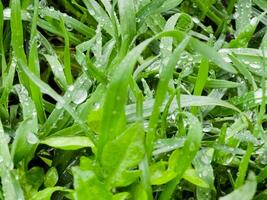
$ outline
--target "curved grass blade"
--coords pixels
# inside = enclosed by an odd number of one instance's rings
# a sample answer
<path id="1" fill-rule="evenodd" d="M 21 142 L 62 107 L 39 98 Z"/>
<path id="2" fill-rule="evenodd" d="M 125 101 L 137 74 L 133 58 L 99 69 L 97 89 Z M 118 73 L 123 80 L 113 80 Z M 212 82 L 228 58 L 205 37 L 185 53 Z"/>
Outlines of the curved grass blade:
<path id="1" fill-rule="evenodd" d="M 219 198 L 219 200 L 232 200 L 241 199 L 239 198 L 246 200 L 251 200 L 253 197 L 256 191 L 257 184 L 255 175 L 252 173 L 250 173 L 248 177 L 248 179 L 245 184 L 238 189 L 233 191 L 233 192 L 223 197 Z"/>
<path id="2" fill-rule="evenodd" d="M 86 6 L 88 10 L 88 11 L 92 17 L 94 17 L 99 24 L 101 26 L 102 26 L 105 31 L 115 38 L 116 38 L 116 29 L 110 18 L 105 11 L 97 2 L 98 1 L 92 0 L 83 0 L 83 1 Z"/>
<path id="3" fill-rule="evenodd" d="M 19 161 L 25 159 L 25 164 L 26 166 L 29 161 L 32 157 L 33 157 L 36 146 L 37 148 L 38 139 L 37 134 L 36 136 L 38 129 L 38 122 L 36 110 L 33 101 L 29 98 L 27 90 L 22 86 L 21 85 L 17 85 L 16 84 L 15 89 L 19 97 L 23 111 L 23 121 L 20 125 L 16 131 L 15 136 L 14 142 L 12 144 L 11 154 L 14 161 L 14 164 L 17 165 Z"/>
<path id="4" fill-rule="evenodd" d="M 78 20 L 70 16 L 69 16 L 65 13 L 61 13 L 61 12 L 57 10 L 53 10 L 46 7 L 42 9 L 40 9 L 39 14 L 44 17 L 47 16 L 57 20 L 62 19 L 66 25 L 67 24 L 75 30 L 85 35 L 85 36 L 92 37 L 94 36 L 95 32 L 93 29 L 84 24 Z M 39 22 L 40 24 L 40 21 Z"/>
<path id="5" fill-rule="evenodd" d="M 202 127 L 198 119 L 189 113 L 186 113 L 186 115 L 190 124 L 187 137 L 183 147 L 182 149 L 178 149 L 172 153 L 172 154 L 169 159 L 169 163 L 170 169 L 174 170 L 177 174 L 175 178 L 164 186 L 164 188 L 159 198 L 161 200 L 171 199 L 172 194 L 174 191 L 178 183 L 179 183 L 183 176 L 186 170 L 187 170 L 199 149 L 201 145 L 202 135 L 203 137 L 202 131 Z"/>

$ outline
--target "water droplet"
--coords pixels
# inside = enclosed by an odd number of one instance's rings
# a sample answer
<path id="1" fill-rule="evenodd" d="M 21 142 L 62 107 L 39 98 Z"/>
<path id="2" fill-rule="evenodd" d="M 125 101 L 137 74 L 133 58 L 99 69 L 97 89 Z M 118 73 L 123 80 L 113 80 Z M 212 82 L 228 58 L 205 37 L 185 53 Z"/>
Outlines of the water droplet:
<path id="1" fill-rule="evenodd" d="M 70 32 L 71 30 L 72 32 L 73 28 L 71 24 L 67 23 L 65 24 L 66 26 L 66 30 Z"/>
<path id="2" fill-rule="evenodd" d="M 74 90 L 74 86 L 72 85 L 68 87 L 69 92 L 70 91 L 73 91 Z"/>
<path id="3" fill-rule="evenodd" d="M 28 132 L 27 138 L 27 142 L 30 144 L 36 144 L 38 142 L 38 138 L 37 137 L 34 133 L 30 132 L 29 134 Z"/>
<path id="4" fill-rule="evenodd" d="M 259 18 L 255 17 L 251 19 L 250 22 L 251 25 L 254 26 L 258 23 L 258 19 Z"/>
<path id="5" fill-rule="evenodd" d="M 77 91 L 76 91 L 72 98 L 72 100 L 76 105 L 77 103 L 77 105 L 82 103 L 86 100 L 87 96 L 87 91 L 85 89 L 81 89 Z"/>
<path id="6" fill-rule="evenodd" d="M 37 115 L 36 111 L 35 113 L 34 111 L 32 114 L 33 117 L 36 117 Z"/>
<path id="7" fill-rule="evenodd" d="M 95 110 L 98 110 L 100 107 L 100 103 L 95 103 L 94 106 Z"/>
<path id="8" fill-rule="evenodd" d="M 206 170 L 203 171 L 203 175 L 204 177 L 208 176 L 208 171 Z"/>
<path id="9" fill-rule="evenodd" d="M 95 11 L 92 9 L 89 10 L 90 15 L 94 16 L 95 15 Z"/>
<path id="10" fill-rule="evenodd" d="M 236 11 L 236 13 L 234 13 L 233 18 L 236 19 L 240 16 L 239 15 Z"/>
<path id="11" fill-rule="evenodd" d="M 0 163 L 2 163 L 4 159 L 2 158 L 4 157 L 0 156 Z"/>
<path id="12" fill-rule="evenodd" d="M 62 109 L 64 104 L 65 103 L 59 102 L 56 104 L 56 109 Z"/>
<path id="13" fill-rule="evenodd" d="M 46 0 L 41 0 L 39 4 L 40 7 L 42 8 L 46 6 L 47 4 Z"/>
<path id="14" fill-rule="evenodd" d="M 50 7 L 49 9 L 50 11 L 54 11 L 55 10 L 54 7 Z"/>

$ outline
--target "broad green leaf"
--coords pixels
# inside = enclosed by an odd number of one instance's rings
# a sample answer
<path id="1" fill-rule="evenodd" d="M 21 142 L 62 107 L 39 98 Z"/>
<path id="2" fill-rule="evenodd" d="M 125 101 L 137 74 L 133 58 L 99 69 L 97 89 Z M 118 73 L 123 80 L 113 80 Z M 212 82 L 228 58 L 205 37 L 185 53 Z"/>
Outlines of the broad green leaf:
<path id="1" fill-rule="evenodd" d="M 74 199 L 77 200 L 82 200 L 84 199 L 93 200 L 97 199 L 102 200 L 111 200 L 112 198 L 112 193 L 108 191 L 105 184 L 97 179 L 96 175 L 91 171 L 86 170 L 82 170 L 77 167 L 73 167 L 72 170 L 74 178 L 74 189 L 75 187 L 74 195 Z"/>
<path id="2" fill-rule="evenodd" d="M 52 195 L 55 191 L 69 192 L 73 192 L 72 191 L 59 186 L 57 187 L 49 187 L 42 190 L 33 195 L 30 199 L 31 200 L 50 200 Z"/>
<path id="3" fill-rule="evenodd" d="M 24 191 L 24 194 L 27 200 L 28 199 L 32 197 L 32 196 L 38 192 L 38 190 L 43 183 L 44 179 L 44 172 L 43 168 L 39 167 L 33 167 L 22 176 L 20 180 L 20 183 Z"/>
<path id="4" fill-rule="evenodd" d="M 56 168 L 55 167 L 51 167 L 46 173 L 46 174 L 44 178 L 44 183 L 45 187 L 51 187 L 55 186 L 58 180 L 58 173 Z"/>
<path id="5" fill-rule="evenodd" d="M 112 198 L 112 200 L 126 200 L 130 198 L 130 194 L 127 192 L 123 192 L 115 194 Z"/>
<path id="6" fill-rule="evenodd" d="M 83 136 L 71 136 L 67 137 L 61 136 L 63 137 L 57 136 L 59 137 L 54 137 L 52 136 L 40 141 L 40 143 L 45 144 L 52 147 L 64 150 L 75 150 L 87 147 L 94 147 L 94 145 L 91 140 L 87 137 Z"/>
<path id="7" fill-rule="evenodd" d="M 32 119 L 28 118 L 22 122 L 18 128 L 15 133 L 15 138 L 13 143 L 12 144 L 11 154 L 13 158 L 14 164 L 16 165 L 25 158 L 25 164 L 30 161 L 34 155 L 34 152 L 36 148 L 39 141 L 38 136 L 37 138 L 36 133 L 33 129 L 34 124 Z"/>
<path id="8" fill-rule="evenodd" d="M 254 195 L 256 191 L 257 184 L 256 182 L 256 178 L 254 174 L 252 173 L 250 173 L 248 177 L 248 179 L 245 184 L 238 189 L 235 190 L 231 193 L 223 197 L 219 198 L 221 200 L 234 200 L 239 199 L 248 200 L 252 200 Z"/>
<path id="9" fill-rule="evenodd" d="M 165 163 L 162 161 L 155 163 L 150 165 L 150 181 L 152 185 L 160 185 L 164 184 L 168 182 L 174 178 L 175 178 L 177 174 L 174 171 L 170 170 L 166 170 L 166 163 Z"/>
<path id="10" fill-rule="evenodd" d="M 201 177 L 199 177 L 196 171 L 197 170 L 191 169 L 190 168 L 188 169 L 184 172 L 183 178 L 188 181 L 192 183 L 197 186 L 205 188 L 208 188 L 209 187 L 208 183 L 204 181 Z"/>
<path id="11" fill-rule="evenodd" d="M 143 128 L 141 124 L 137 122 L 128 128 L 120 135 L 116 138 L 108 142 L 105 146 L 103 150 L 103 154 L 101 158 L 101 163 L 105 170 L 106 171 L 107 181 L 112 187 L 126 186 L 134 182 L 138 178 L 140 174 L 140 170 L 130 170 L 135 167 L 136 167 L 143 158 L 144 154 L 144 132 Z"/>

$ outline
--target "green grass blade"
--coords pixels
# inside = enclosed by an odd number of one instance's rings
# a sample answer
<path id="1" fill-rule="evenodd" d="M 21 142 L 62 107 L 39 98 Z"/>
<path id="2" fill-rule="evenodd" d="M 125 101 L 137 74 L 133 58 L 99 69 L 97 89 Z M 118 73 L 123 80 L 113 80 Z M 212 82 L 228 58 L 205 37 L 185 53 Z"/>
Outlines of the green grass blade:
<path id="1" fill-rule="evenodd" d="M 34 2 L 34 13 L 31 30 L 31 37 L 30 41 L 31 47 L 30 45 L 29 60 L 29 68 L 36 76 L 40 77 L 40 69 L 38 56 L 37 43 L 37 38 L 36 40 L 37 34 L 37 24 L 38 12 L 39 2 L 40 1 L 36 0 Z M 36 87 L 30 80 L 30 86 L 31 96 L 35 104 L 38 117 L 40 122 L 43 123 L 45 122 L 46 118 L 46 116 L 44 110 L 42 99 L 42 95 L 38 87 Z"/>
<path id="2" fill-rule="evenodd" d="M 60 20 L 62 31 L 63 29 L 64 37 L 65 46 L 64 49 L 64 69 L 66 80 L 68 85 L 71 85 L 73 83 L 73 79 L 71 69 L 71 61 L 70 52 L 69 37 L 67 33 L 67 31 L 63 20 L 61 17 L 61 22 Z"/>
<path id="3" fill-rule="evenodd" d="M 122 40 L 122 48 L 128 48 L 129 45 L 135 36 L 136 34 L 136 19 L 134 1 L 132 0 L 128 0 L 126 1 L 122 0 L 118 0 L 118 4 L 120 17 L 120 28 Z M 125 49 L 126 51 L 128 50 L 126 49 Z"/>
<path id="4" fill-rule="evenodd" d="M 200 123 L 197 118 L 192 115 L 188 113 L 186 114 L 190 123 L 190 129 L 189 127 L 187 138 L 182 149 L 179 149 L 173 152 L 169 160 L 169 164 L 172 169 L 177 173 L 177 176 L 171 181 L 165 185 L 163 190 L 159 198 L 160 200 L 171 199 L 172 194 L 174 191 L 176 186 L 180 181 L 181 180 L 183 175 L 187 169 L 190 165 L 201 145 L 202 135 L 202 128 Z"/>
<path id="5" fill-rule="evenodd" d="M 162 104 L 163 103 L 167 92 L 166 89 L 168 86 L 169 82 L 172 77 L 173 71 L 176 64 L 181 53 L 183 52 L 187 45 L 190 39 L 190 37 L 186 37 L 174 51 L 172 55 L 169 58 L 168 63 L 164 67 L 160 75 L 160 80 L 158 85 L 154 104 L 153 109 L 149 122 L 149 126 L 147 135 L 146 140 L 146 145 L 148 156 L 149 159 L 150 157 L 152 152 L 153 146 L 154 136 L 157 124 L 158 119 L 160 112 L 160 108 Z"/>
<path id="6" fill-rule="evenodd" d="M 208 77 L 209 63 L 207 59 L 203 59 L 201 62 L 199 69 L 198 74 L 195 85 L 194 92 L 194 93 L 192 94 L 197 95 L 201 96 L 203 90 L 206 83 Z M 197 112 L 197 108 L 193 107 L 192 110 L 191 110 L 193 114 L 196 114 Z"/>
<path id="7" fill-rule="evenodd" d="M 11 44 L 13 48 L 15 55 L 17 59 L 21 59 L 24 63 L 27 63 L 26 54 L 25 56 L 24 47 L 23 28 L 22 23 L 20 5 L 20 0 L 13 0 L 11 4 L 11 22 L 10 20 L 11 26 Z M 29 85 L 28 83 L 28 79 L 26 76 L 26 75 L 19 71 L 19 75 L 21 83 L 28 89 Z"/>

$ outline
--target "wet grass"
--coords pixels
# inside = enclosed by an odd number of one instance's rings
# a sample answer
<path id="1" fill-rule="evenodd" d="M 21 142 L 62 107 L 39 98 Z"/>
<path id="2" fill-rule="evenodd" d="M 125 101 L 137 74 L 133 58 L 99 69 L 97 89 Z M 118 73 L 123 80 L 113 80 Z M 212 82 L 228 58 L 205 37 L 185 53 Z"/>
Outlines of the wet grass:
<path id="1" fill-rule="evenodd" d="M 225 1 L 203 0 L 62 0 L 55 1 L 44 0 L 0 1 L 0 59 L 1 63 L 0 112 L 0 170 L 1 182 L 0 199 L 15 200 L 29 199 L 34 200 L 61 199 L 90 200 L 147 200 L 190 199 L 205 200 L 210 199 L 233 200 L 266 199 L 267 158 L 266 131 L 266 72 L 267 50 L 266 18 L 267 4 L 264 0 L 233 0 Z"/>

